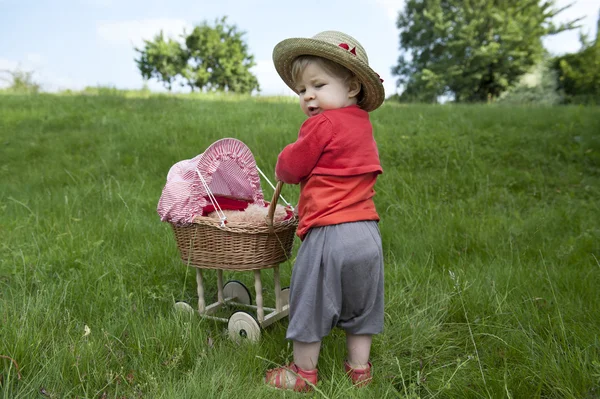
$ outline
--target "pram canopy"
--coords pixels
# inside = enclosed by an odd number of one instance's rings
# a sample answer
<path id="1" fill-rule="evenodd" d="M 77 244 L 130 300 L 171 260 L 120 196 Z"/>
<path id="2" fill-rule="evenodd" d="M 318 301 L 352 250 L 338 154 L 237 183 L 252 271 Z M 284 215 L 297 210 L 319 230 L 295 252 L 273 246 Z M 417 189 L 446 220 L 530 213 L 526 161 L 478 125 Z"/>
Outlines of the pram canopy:
<path id="1" fill-rule="evenodd" d="M 265 204 L 256 163 L 253 155 L 249 148 L 241 141 L 233 138 L 227 138 L 216 141 L 201 154 L 191 159 L 179 161 L 171 167 L 157 207 L 157 211 L 163 221 L 178 225 L 185 225 L 193 223 L 194 218 L 203 215 L 204 208 L 212 205 L 209 196 L 210 192 L 215 198 L 232 199 L 246 201 L 264 206 Z"/>

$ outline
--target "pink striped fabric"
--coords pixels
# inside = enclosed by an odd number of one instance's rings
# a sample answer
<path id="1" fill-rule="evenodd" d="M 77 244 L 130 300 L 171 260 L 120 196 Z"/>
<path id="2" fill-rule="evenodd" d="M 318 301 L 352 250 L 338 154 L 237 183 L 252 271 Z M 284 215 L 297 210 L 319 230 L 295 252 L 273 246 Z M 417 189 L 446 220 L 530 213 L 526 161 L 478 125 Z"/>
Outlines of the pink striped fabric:
<path id="1" fill-rule="evenodd" d="M 207 148 L 205 152 L 191 159 L 178 162 L 170 168 L 157 208 L 158 213 L 163 221 L 179 225 L 192 223 L 195 216 L 202 214 L 202 209 L 209 203 L 206 198 L 208 194 L 196 171 L 201 173 L 214 196 L 227 196 L 239 199 L 245 199 L 264 206 L 264 199 L 255 160 L 249 148 L 241 141 L 231 138 L 226 138 L 217 141 Z"/>

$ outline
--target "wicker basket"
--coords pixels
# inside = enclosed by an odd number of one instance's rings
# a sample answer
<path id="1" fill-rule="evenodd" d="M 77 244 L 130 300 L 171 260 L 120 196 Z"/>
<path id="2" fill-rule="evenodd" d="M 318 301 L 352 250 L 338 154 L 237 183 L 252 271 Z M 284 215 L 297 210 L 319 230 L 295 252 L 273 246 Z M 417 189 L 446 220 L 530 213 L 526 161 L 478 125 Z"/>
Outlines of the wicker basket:
<path id="1" fill-rule="evenodd" d="M 193 224 L 188 226 L 180 226 L 172 225 L 182 261 L 189 266 L 208 269 L 243 270 L 254 270 L 274 267 L 290 258 L 296 229 L 298 224 L 298 219 L 296 215 L 286 220 L 278 222 L 273 222 L 274 213 L 283 182 L 278 182 L 273 198 L 269 206 L 268 214 L 264 223 L 228 222 L 224 227 L 219 220 L 200 216 L 195 218 Z"/>

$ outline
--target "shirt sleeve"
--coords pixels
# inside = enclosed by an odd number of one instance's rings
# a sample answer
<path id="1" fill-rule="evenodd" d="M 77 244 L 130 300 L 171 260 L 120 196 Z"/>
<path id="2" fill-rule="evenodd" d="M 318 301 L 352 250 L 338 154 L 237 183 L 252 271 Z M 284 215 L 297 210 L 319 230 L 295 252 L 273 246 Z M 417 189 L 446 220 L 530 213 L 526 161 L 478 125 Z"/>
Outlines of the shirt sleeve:
<path id="1" fill-rule="evenodd" d="M 332 129 L 331 122 L 323 114 L 309 118 L 301 126 L 298 138 L 294 143 L 287 145 L 279 155 L 276 166 L 276 174 L 277 178 L 287 184 L 297 184 L 309 177 L 325 148 L 332 138 Z"/>

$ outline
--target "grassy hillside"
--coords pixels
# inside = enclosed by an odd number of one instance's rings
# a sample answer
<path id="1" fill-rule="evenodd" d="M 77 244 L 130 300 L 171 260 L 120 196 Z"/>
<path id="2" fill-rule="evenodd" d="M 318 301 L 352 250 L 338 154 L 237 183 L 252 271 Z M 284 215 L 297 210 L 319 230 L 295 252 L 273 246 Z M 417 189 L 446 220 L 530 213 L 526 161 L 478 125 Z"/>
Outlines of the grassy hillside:
<path id="1" fill-rule="evenodd" d="M 170 226 L 160 222 L 155 208 L 171 164 L 197 155 L 218 138 L 237 137 L 252 149 L 259 166 L 271 176 L 278 152 L 295 138 L 303 116 L 296 104 L 277 99 L 150 96 L 144 99 L 121 96 L 0 95 L 0 356 L 0 398 L 78 398 L 306 397 L 269 389 L 261 383 L 266 368 L 289 361 L 292 353 L 285 339 L 286 320 L 264 330 L 260 344 L 239 346 L 223 335 L 224 324 L 174 313 L 173 302 L 179 299 L 195 301 L 194 271 L 181 264 Z M 371 114 L 384 171 L 378 182 L 376 200 L 386 256 L 386 331 L 374 340 L 375 384 L 364 390 L 354 390 L 343 374 L 344 338 L 338 330 L 325 341 L 320 363 L 321 389 L 313 396 L 333 398 L 433 397 L 592 398 L 600 396 L 600 108 L 586 107 L 526 108 L 479 106 L 385 106 Z M 216 296 L 216 273 L 207 273 L 207 302 Z M 262 272 L 267 299 L 271 299 L 272 271 Z M 252 287 L 252 273 L 225 273 Z M 298 187 L 285 185 L 283 196 L 296 202 Z M 282 264 L 283 282 L 288 284 L 292 263 Z M 267 197 L 271 188 L 262 184 Z"/>

